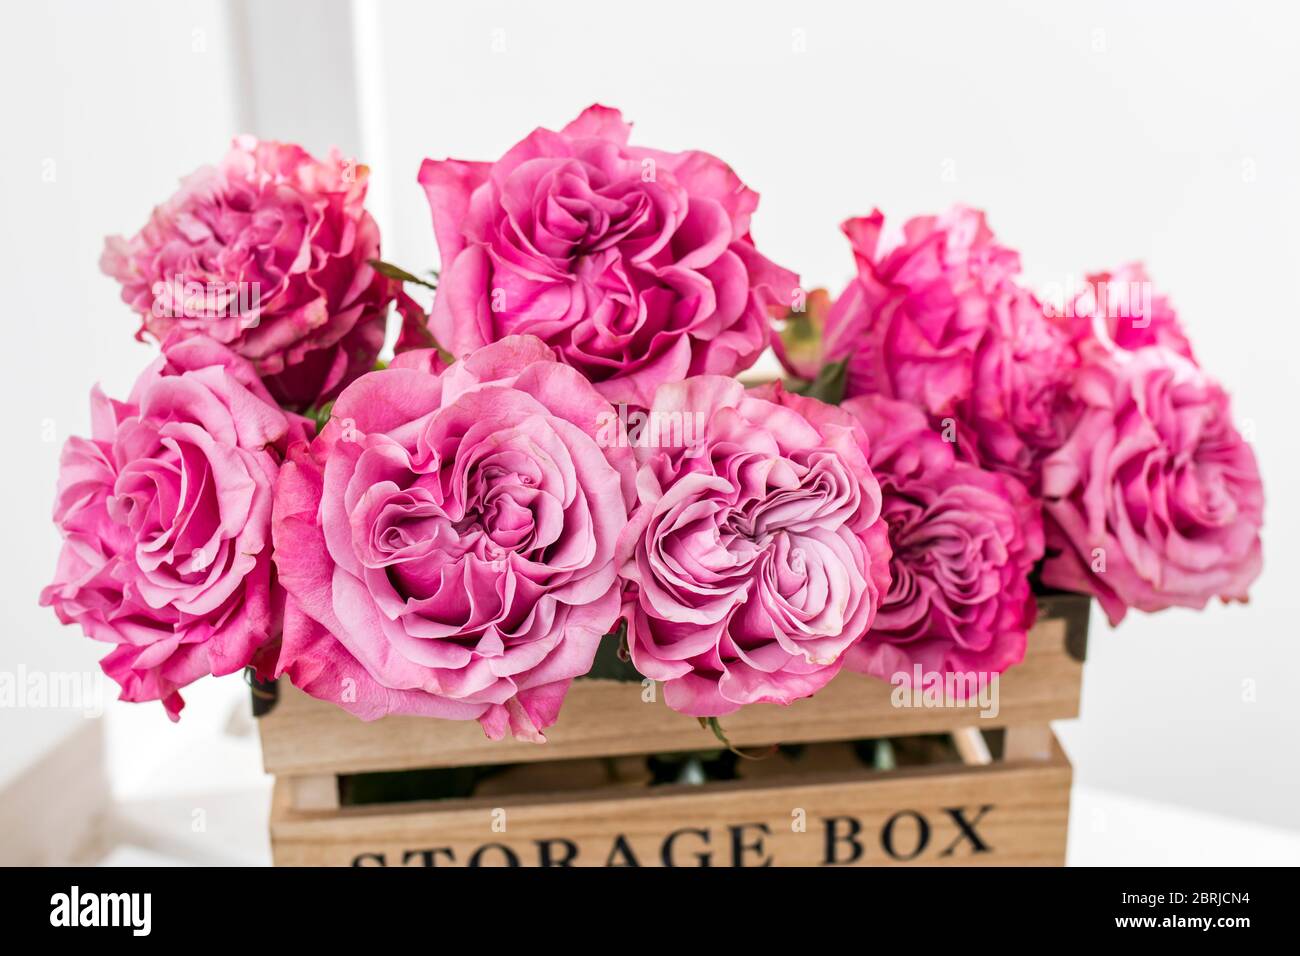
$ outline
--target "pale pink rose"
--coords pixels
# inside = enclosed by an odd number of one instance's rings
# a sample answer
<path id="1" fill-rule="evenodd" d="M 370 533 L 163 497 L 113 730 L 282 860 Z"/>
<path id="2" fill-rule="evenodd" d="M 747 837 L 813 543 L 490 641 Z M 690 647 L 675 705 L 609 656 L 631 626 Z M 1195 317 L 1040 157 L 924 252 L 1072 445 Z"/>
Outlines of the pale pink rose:
<path id="1" fill-rule="evenodd" d="M 419 176 L 430 203 L 442 264 L 439 290 L 432 309 L 431 328 L 437 343 L 457 357 L 512 333 L 539 336 L 612 402 L 648 405 L 658 385 L 702 373 L 732 375 L 750 366 L 769 343 L 769 307 L 790 305 L 798 277 L 763 258 L 750 239 L 750 219 L 759 199 L 724 162 L 702 151 L 671 153 L 628 145 L 630 127 L 616 110 L 593 105 L 559 132 L 537 128 L 494 163 L 425 160 Z"/>
<path id="2" fill-rule="evenodd" d="M 1078 360 L 1068 335 L 1048 317 L 1042 304 L 1014 280 L 1020 269 L 1019 254 L 997 243 L 981 212 L 958 206 L 940 217 L 919 217 L 906 222 L 898 242 L 882 243 L 884 219 L 880 212 L 843 224 L 857 260 L 858 274 L 836 302 L 827 319 L 825 354 L 828 361 L 847 360 L 847 396 L 877 394 L 915 404 L 924 410 L 933 426 L 956 438 L 961 456 L 985 466 L 1012 474 L 1035 490 L 1041 458 L 1060 444 L 1069 378 Z"/>
<path id="3" fill-rule="evenodd" d="M 162 355 L 140 376 L 127 402 L 116 402 L 92 390 L 92 438 L 70 437 L 63 450 L 54 518 L 64 539 L 55 581 L 42 592 L 41 604 L 53 607 L 63 623 L 78 623 L 89 637 L 117 645 L 100 663 L 106 674 L 120 684 L 124 701 L 161 700 L 174 720 L 184 705 L 179 690 L 205 674 L 225 675 L 255 663 L 268 670 L 259 652 L 278 635 L 282 603 L 271 562 L 270 524 L 274 482 L 287 443 L 307 437 L 305 421 L 280 411 L 248 362 L 208 338 L 169 338 Z"/>
<path id="4" fill-rule="evenodd" d="M 1101 353 L 1080 372 L 1075 388 L 1084 411 L 1063 446 L 1043 463 L 1048 558 L 1041 577 L 1048 586 L 1096 595 L 1113 625 L 1132 607 L 1149 612 L 1172 606 L 1203 608 L 1212 597 L 1244 601 L 1263 564 L 1260 537 L 1265 497 L 1255 456 L 1232 422 L 1227 394 L 1190 360 L 1164 347 L 1151 346 L 1132 352 Z"/>
<path id="5" fill-rule="evenodd" d="M 817 692 L 839 671 L 847 651 L 870 627 L 889 584 L 889 548 L 879 489 L 866 459 L 864 434 L 849 415 L 822 402 L 786 393 L 778 384 L 748 392 L 734 379 L 707 375 L 660 387 L 643 427 L 628 427 L 641 464 L 637 480 L 639 504 L 620 543 L 627 594 L 628 642 L 633 663 L 642 675 L 663 683 L 667 706 L 696 717 L 720 716 L 757 702 L 789 703 Z"/>
<path id="6" fill-rule="evenodd" d="M 1021 661 L 1037 608 L 1028 577 L 1045 549 L 1040 505 L 1015 478 L 957 460 L 952 446 L 931 429 L 922 410 L 913 405 L 873 395 L 849 399 L 842 407 L 861 422 L 870 440 L 870 464 L 883 493 L 882 514 L 888 524 L 892 553 L 890 587 L 868 635 L 850 649 L 845 666 L 892 682 L 900 673 L 909 684 L 918 664 L 924 673 L 999 673 Z"/>
<path id="7" fill-rule="evenodd" d="M 1164 346 L 1195 362 L 1190 343 L 1175 312 L 1166 296 L 1156 293 L 1143 264 L 1129 263 L 1111 272 L 1104 272 L 1088 276 L 1089 290 L 1075 302 L 1075 313 L 1089 319 L 1093 328 L 1105 328 L 1110 342 L 1122 349 L 1131 351 L 1153 345 Z"/>
<path id="8" fill-rule="evenodd" d="M 380 252 L 378 227 L 363 206 L 369 171 L 332 153 L 326 162 L 317 161 L 298 146 L 239 137 L 217 167 L 203 167 L 182 181 L 181 189 L 153 212 L 146 226 L 132 238 L 109 237 L 101 259 L 101 269 L 122 284 L 122 299 L 143 318 L 138 338 L 147 333 L 160 340 L 174 334 L 209 336 L 253 362 L 277 402 L 300 410 L 332 400 L 345 385 L 371 368 L 383 342 L 387 312 L 398 286 L 368 265 Z"/>
<path id="9" fill-rule="evenodd" d="M 480 720 L 489 737 L 514 736 L 537 740 L 554 720 L 571 681 L 590 670 L 599 640 L 612 629 L 621 608 L 614 550 L 634 493 L 634 459 L 625 442 L 599 443 L 599 431 L 616 413 L 579 373 L 563 364 L 535 337 L 509 337 L 471 354 L 440 373 L 436 356 L 407 351 L 388 369 L 367 374 L 351 385 L 333 406 L 332 418 L 312 444 L 295 447 L 277 485 L 274 519 L 275 562 L 290 599 L 278 669 L 309 694 L 332 701 L 368 721 L 393 713 Z"/>

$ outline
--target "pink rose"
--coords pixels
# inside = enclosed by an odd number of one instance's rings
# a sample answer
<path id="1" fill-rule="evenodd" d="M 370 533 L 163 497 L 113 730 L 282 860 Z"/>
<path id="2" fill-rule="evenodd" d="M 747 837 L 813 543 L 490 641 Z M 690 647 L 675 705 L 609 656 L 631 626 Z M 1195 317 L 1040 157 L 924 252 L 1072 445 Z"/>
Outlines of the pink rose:
<path id="1" fill-rule="evenodd" d="M 602 448 L 596 433 L 614 410 L 577 372 L 559 363 L 540 339 L 510 336 L 435 374 L 436 358 L 407 351 L 388 369 L 361 377 L 336 400 L 330 421 L 311 445 L 295 448 L 277 486 L 274 519 L 275 561 L 290 599 L 278 668 L 307 693 L 337 703 L 365 720 L 396 713 L 479 720 L 493 739 L 506 733 L 536 740 L 555 719 L 571 679 L 590 670 L 599 640 L 614 627 L 620 605 L 614 550 L 634 493 L 634 460 L 625 442 Z"/>
<path id="2" fill-rule="evenodd" d="M 106 674 L 120 684 L 124 701 L 161 700 L 174 720 L 184 704 L 178 690 L 206 674 L 222 675 L 243 669 L 278 632 L 280 604 L 271 564 L 270 525 L 274 483 L 286 444 L 307 437 L 305 421 L 279 410 L 249 363 L 210 338 L 169 338 L 163 353 L 139 378 L 127 402 L 116 402 L 92 390 L 92 439 L 71 437 L 64 446 L 54 518 L 64 539 L 55 581 L 42 592 L 41 604 L 53 607 L 63 623 L 78 623 L 89 637 L 118 645 L 100 662 Z"/>
<path id="3" fill-rule="evenodd" d="M 1226 392 L 1186 358 L 1164 347 L 1151 346 L 1132 353 L 1119 351 L 1091 362 L 1079 374 L 1076 389 L 1084 410 L 1064 445 L 1043 464 L 1048 557 L 1041 576 L 1047 585 L 1096 595 L 1113 625 L 1121 621 L 1130 606 L 1149 612 L 1176 605 L 1201 608 L 1213 597 L 1244 601 L 1263 564 L 1260 539 L 1264 494 L 1254 454 L 1232 423 Z"/>
<path id="4" fill-rule="evenodd" d="M 798 278 L 759 255 L 748 234 L 758 198 L 724 162 L 704 152 L 670 153 L 627 145 L 630 127 L 616 110 L 594 105 L 559 132 L 538 128 L 494 163 L 425 160 L 419 178 L 429 198 L 443 268 L 430 327 L 438 343 L 457 357 L 509 334 L 533 334 L 552 346 L 562 361 L 576 368 L 610 401 L 648 406 L 658 385 L 698 373 L 734 374 L 750 366 L 769 342 L 769 307 L 789 305 Z"/>
<path id="5" fill-rule="evenodd" d="M 1104 272 L 1088 276 L 1089 290 L 1074 303 L 1076 313 L 1105 328 L 1112 343 L 1122 349 L 1131 351 L 1153 345 L 1164 346 L 1195 362 L 1195 357 L 1176 313 L 1165 296 L 1156 294 L 1142 263 L 1129 263 L 1112 272 Z"/>
<path id="6" fill-rule="evenodd" d="M 379 255 L 379 231 L 363 204 L 369 170 L 333 155 L 322 164 L 294 145 L 237 138 L 219 166 L 202 168 L 183 181 L 180 191 L 154 210 L 147 225 L 133 237 L 107 239 L 100 268 L 122 284 L 122 297 L 144 320 L 138 338 L 147 332 L 161 341 L 174 333 L 211 337 L 253 362 L 277 402 L 300 410 L 330 400 L 353 379 L 371 368 L 383 342 L 387 311 L 398 287 L 367 264 Z"/>
<path id="7" fill-rule="evenodd" d="M 858 263 L 858 275 L 835 304 L 827 320 L 826 354 L 829 361 L 847 360 L 847 396 L 877 394 L 913 403 L 925 411 L 932 425 L 957 439 L 961 455 L 985 466 L 1014 475 L 1036 489 L 1039 461 L 1061 442 L 1061 407 L 1077 357 L 1066 333 L 1048 317 L 1040 301 L 1014 282 L 1020 267 L 1018 254 L 996 242 L 981 212 L 957 206 L 943 216 L 910 219 L 898 243 L 882 246 L 883 214 L 847 221 L 844 225 Z"/>
<path id="8" fill-rule="evenodd" d="M 733 379 L 707 375 L 660 387 L 644 423 L 634 423 L 629 432 L 641 463 L 637 479 L 639 504 L 620 544 L 624 575 L 630 583 L 627 599 L 628 639 L 633 664 L 645 676 L 664 683 L 665 700 L 671 708 L 696 716 L 719 716 L 754 702 L 788 703 L 816 692 L 838 672 L 846 652 L 870 627 L 889 583 L 887 529 L 880 517 L 881 495 L 865 456 L 865 437 L 846 412 L 784 391 L 778 384 L 749 392 Z"/>
<path id="9" fill-rule="evenodd" d="M 866 638 L 850 649 L 845 666 L 889 681 L 899 672 L 911 678 L 915 664 L 927 673 L 999 673 L 1021 661 L 1037 608 L 1028 575 L 1043 554 L 1044 538 L 1039 504 L 1015 478 L 956 460 L 952 446 L 932 430 L 918 407 L 876 395 L 847 400 L 842 407 L 862 423 L 870 441 L 872 471 L 880 482 L 892 553 L 890 589 Z"/>

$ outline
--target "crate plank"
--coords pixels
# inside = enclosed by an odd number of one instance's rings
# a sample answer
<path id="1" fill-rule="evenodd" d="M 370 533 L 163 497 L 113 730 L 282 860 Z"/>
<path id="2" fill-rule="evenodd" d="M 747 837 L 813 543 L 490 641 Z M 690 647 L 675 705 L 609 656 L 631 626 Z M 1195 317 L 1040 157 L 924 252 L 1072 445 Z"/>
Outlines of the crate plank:
<path id="1" fill-rule="evenodd" d="M 315 700 L 281 680 L 279 704 L 259 719 L 265 769 L 274 774 L 343 773 L 538 761 L 713 748 L 718 741 L 693 719 L 668 709 L 659 695 L 654 702 L 644 702 L 642 684 L 602 680 L 575 680 L 545 746 L 517 740 L 488 741 L 476 722 L 393 716 L 366 724 L 330 702 Z M 977 726 L 984 729 L 1014 725 L 1035 725 L 1078 716 L 1082 664 L 1067 648 L 1067 617 L 1055 616 L 1041 620 L 1030 634 L 1025 660 L 1000 677 L 999 714 L 989 719 L 973 707 L 903 708 L 892 706 L 890 684 L 844 670 L 820 693 L 785 707 L 767 704 L 751 705 L 721 721 L 731 742 L 739 747 L 942 732 Z"/>
<path id="2" fill-rule="evenodd" d="M 494 795 L 490 798 L 312 812 L 291 809 L 285 780 L 277 781 L 270 831 L 276 865 L 558 865 L 734 865 L 1062 865 L 1065 857 L 1071 768 L 1056 742 L 1046 761 L 1009 761 L 980 766 L 947 765 L 877 773 L 866 771 L 654 788 L 629 795 L 626 787 L 555 794 Z"/>

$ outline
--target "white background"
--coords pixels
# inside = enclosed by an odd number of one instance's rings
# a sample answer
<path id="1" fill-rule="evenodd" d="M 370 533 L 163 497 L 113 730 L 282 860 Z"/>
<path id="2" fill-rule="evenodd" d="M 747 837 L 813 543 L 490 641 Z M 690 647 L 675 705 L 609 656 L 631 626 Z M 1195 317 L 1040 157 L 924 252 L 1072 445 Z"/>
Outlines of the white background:
<path id="1" fill-rule="evenodd" d="M 1300 13 L 1294 3 L 743 2 L 573 3 L 284 2 L 263 4 L 66 2 L 10 8 L 0 51 L 4 144 L 0 157 L 5 436 L 0 669 L 88 670 L 103 652 L 35 602 L 53 570 L 58 540 L 48 518 L 61 440 L 88 429 L 87 391 L 95 380 L 120 397 L 152 353 L 96 263 L 104 234 L 135 231 L 183 173 L 218 156 L 234 131 L 299 140 L 314 151 L 338 144 L 373 167 L 372 207 L 385 234 L 385 256 L 415 270 L 438 264 L 426 207 L 415 177 L 423 156 L 493 159 L 536 125 L 561 126 L 592 101 L 620 107 L 635 124 L 634 141 L 667 149 L 704 148 L 726 159 L 763 198 L 753 224 L 756 243 L 773 259 L 838 292 L 853 268 L 838 222 L 879 206 L 891 220 L 936 211 L 957 200 L 985 208 L 999 237 L 1021 251 L 1030 282 L 1056 289 L 1083 274 L 1141 257 L 1180 311 L 1203 361 L 1234 393 L 1237 416 L 1253 434 L 1268 493 L 1264 571 L 1249 606 L 1132 616 L 1114 632 L 1095 614 L 1081 720 L 1059 727 L 1082 784 L 1293 829 L 1300 776 L 1294 684 L 1300 659 L 1300 497 L 1295 492 L 1300 251 Z M 158 707 L 108 707 L 114 783 L 192 772 L 174 760 L 175 734 Z M 72 713 L 0 709 L 0 786 L 82 719 Z M 194 696 L 186 720 L 217 727 L 239 691 L 235 677 Z"/>

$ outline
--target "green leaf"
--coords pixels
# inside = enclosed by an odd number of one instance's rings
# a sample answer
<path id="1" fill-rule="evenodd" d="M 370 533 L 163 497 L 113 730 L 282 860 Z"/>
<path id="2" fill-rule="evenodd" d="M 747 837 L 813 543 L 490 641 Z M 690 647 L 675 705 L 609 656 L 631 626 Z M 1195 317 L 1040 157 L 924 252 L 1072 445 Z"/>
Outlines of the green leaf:
<path id="1" fill-rule="evenodd" d="M 738 748 L 731 743 L 716 716 L 697 718 L 701 727 L 711 731 L 716 738 L 731 752 L 737 756 L 749 760 L 759 760 L 768 758 L 777 752 L 778 746 L 774 744 L 756 751 L 745 751 Z"/>
<path id="2" fill-rule="evenodd" d="M 702 729 L 710 730 L 717 739 L 725 746 L 730 749 L 732 745 L 726 735 L 722 728 L 718 719 L 715 715 L 714 717 L 697 717 L 698 721 Z"/>
<path id="3" fill-rule="evenodd" d="M 789 379 L 786 384 L 787 390 L 804 396 L 814 398 L 833 405 L 839 405 L 844 397 L 847 385 L 847 359 L 824 365 L 815 379 L 810 382 L 798 379 Z"/>
<path id="4" fill-rule="evenodd" d="M 329 401 L 318 407 L 313 407 L 306 410 L 303 414 L 314 422 L 318 433 L 328 422 L 332 413 L 333 401 Z"/>
<path id="5" fill-rule="evenodd" d="M 405 283 L 415 283 L 436 290 L 437 286 L 436 281 L 431 282 L 405 270 L 398 266 L 378 259 L 370 259 L 369 264 L 381 274 L 391 279 Z"/>

